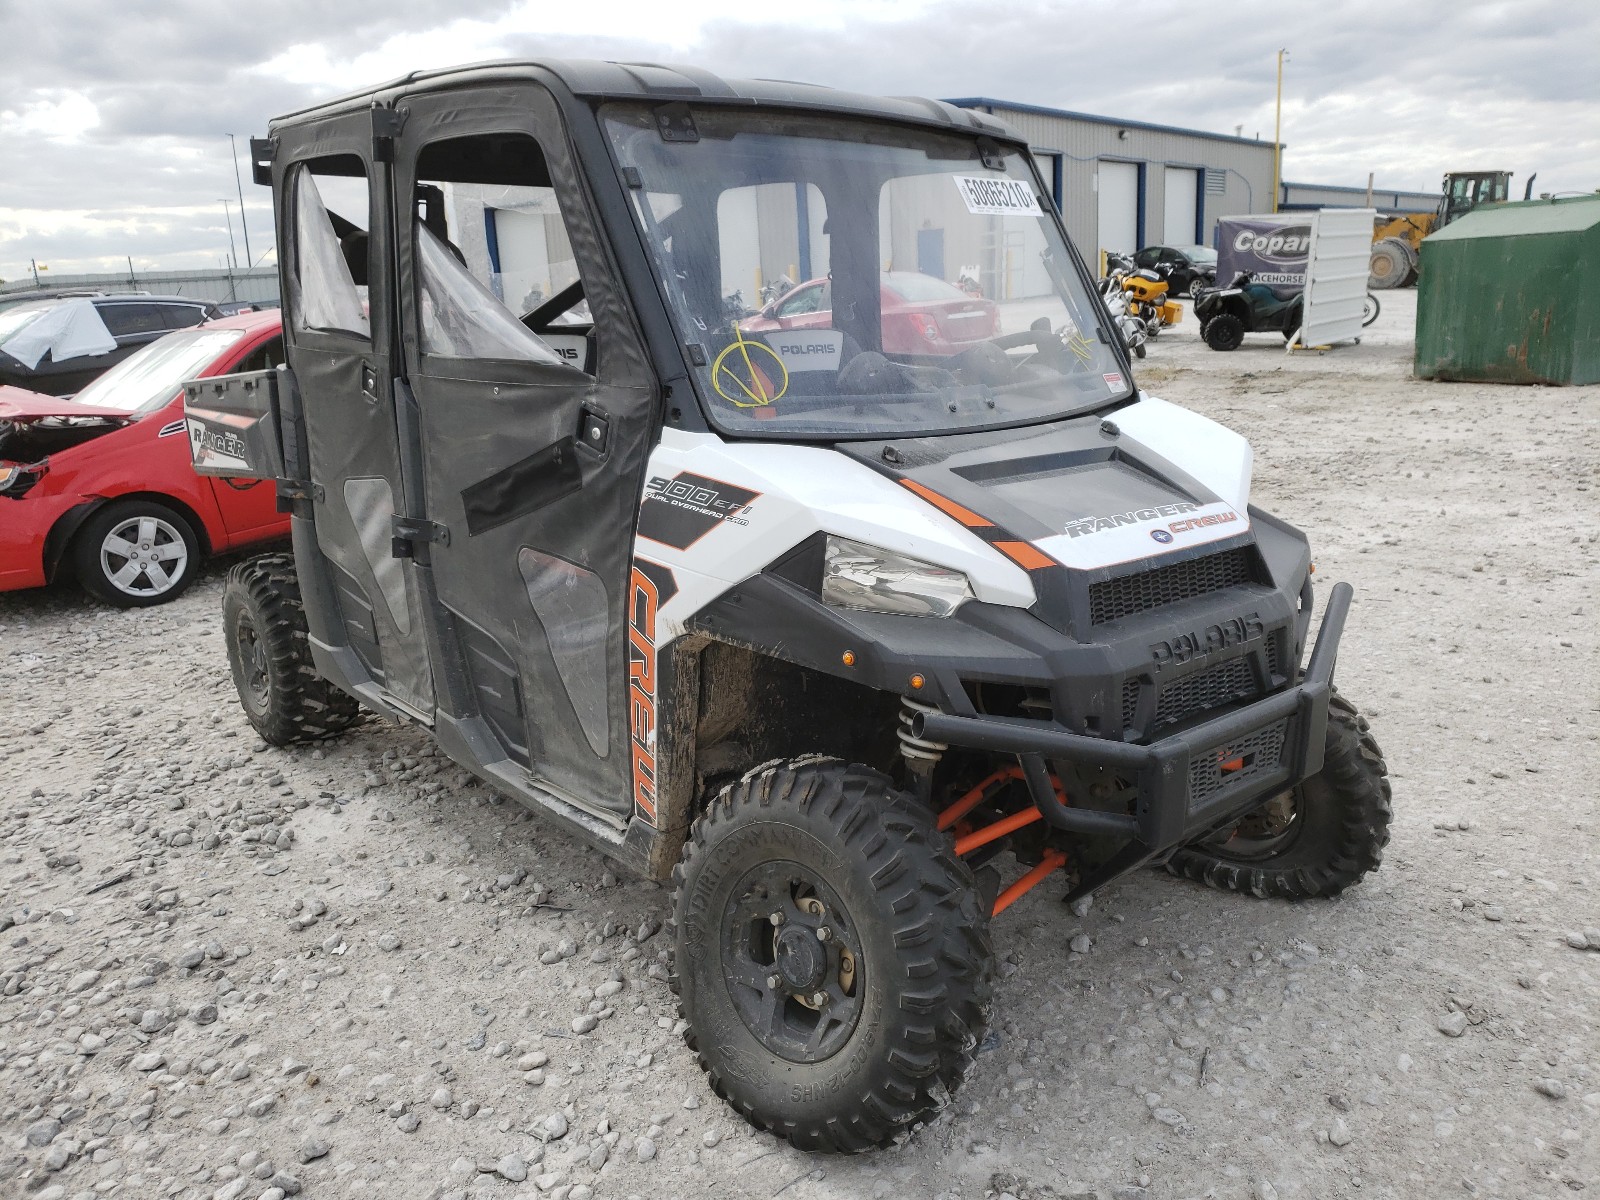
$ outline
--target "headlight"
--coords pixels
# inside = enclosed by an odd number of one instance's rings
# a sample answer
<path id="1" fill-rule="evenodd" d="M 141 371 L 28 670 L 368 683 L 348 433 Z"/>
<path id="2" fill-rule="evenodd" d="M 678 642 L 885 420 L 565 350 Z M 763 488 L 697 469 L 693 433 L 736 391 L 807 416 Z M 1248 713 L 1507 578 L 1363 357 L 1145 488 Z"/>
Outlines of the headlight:
<path id="1" fill-rule="evenodd" d="M 844 608 L 909 615 L 948 616 L 973 595 L 967 576 L 960 572 L 928 564 L 891 551 L 829 535 L 827 540 L 822 595 L 824 602 Z"/>
<path id="2" fill-rule="evenodd" d="M 0 495 L 6 495 L 14 499 L 19 498 L 36 484 L 47 469 L 47 460 L 30 465 L 0 465 Z"/>

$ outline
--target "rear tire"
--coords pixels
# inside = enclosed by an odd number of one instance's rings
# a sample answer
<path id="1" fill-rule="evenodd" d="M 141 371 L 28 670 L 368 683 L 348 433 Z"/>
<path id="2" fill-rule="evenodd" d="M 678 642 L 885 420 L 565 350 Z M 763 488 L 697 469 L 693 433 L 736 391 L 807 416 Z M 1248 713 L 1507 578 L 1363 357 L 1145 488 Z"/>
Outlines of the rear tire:
<path id="1" fill-rule="evenodd" d="M 195 579 L 203 554 L 198 537 L 188 519 L 170 507 L 148 500 L 121 500 L 105 505 L 85 522 L 73 541 L 73 565 L 79 581 L 88 592 L 106 603 L 121 608 L 148 607 L 169 602 L 181 595 Z"/>
<path id="2" fill-rule="evenodd" d="M 1222 313 L 1212 318 L 1204 327 L 1202 335 L 1207 345 L 1215 351 L 1231 351 L 1237 349 L 1242 343 L 1245 330 L 1242 321 L 1231 313 Z"/>
<path id="3" fill-rule="evenodd" d="M 799 759 L 758 769 L 723 790 L 696 822 L 675 871 L 672 985 L 688 1028 L 685 1038 L 717 1094 L 752 1123 L 808 1151 L 859 1152 L 885 1145 L 941 1110 L 968 1074 L 987 1026 L 993 953 L 974 877 L 927 811 L 875 770 L 830 759 Z"/>
<path id="4" fill-rule="evenodd" d="M 1391 833 L 1391 790 L 1384 758 L 1364 718 L 1336 691 L 1331 695 L 1323 770 L 1284 795 L 1292 802 L 1281 809 L 1289 818 L 1278 817 L 1273 830 L 1272 805 L 1284 803 L 1278 796 L 1232 829 L 1176 852 L 1167 865 L 1169 871 L 1215 888 L 1240 892 L 1263 898 L 1301 899 L 1336 895 L 1378 868 Z"/>
<path id="5" fill-rule="evenodd" d="M 235 566 L 228 573 L 223 602 L 224 630 L 233 678 L 248 720 L 266 742 L 280 746 L 332 736 L 351 726 L 361 716 L 358 701 L 317 674 L 312 658 L 301 595 L 291 554 L 259 555 Z"/>

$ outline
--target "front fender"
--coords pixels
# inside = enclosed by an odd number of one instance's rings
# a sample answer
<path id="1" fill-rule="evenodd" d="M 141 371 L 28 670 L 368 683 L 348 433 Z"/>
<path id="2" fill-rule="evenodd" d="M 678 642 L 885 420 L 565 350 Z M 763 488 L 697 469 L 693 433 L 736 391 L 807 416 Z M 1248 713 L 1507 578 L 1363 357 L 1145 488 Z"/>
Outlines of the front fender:
<path id="1" fill-rule="evenodd" d="M 70 508 L 59 517 L 46 536 L 43 555 L 43 566 L 46 583 L 53 583 L 69 546 L 83 524 L 97 511 L 110 501 L 104 497 L 93 497 Z"/>

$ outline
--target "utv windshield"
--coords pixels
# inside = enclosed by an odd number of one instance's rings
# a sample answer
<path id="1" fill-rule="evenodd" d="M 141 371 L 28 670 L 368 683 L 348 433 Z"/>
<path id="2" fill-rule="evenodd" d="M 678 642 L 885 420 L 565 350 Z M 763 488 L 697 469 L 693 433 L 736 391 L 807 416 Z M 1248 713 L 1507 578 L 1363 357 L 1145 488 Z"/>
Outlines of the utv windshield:
<path id="1" fill-rule="evenodd" d="M 654 110 L 616 103 L 602 110 L 608 133 L 635 196 L 635 207 L 709 414 L 727 432 L 762 436 L 841 438 L 946 432 L 1048 419 L 1096 408 L 1127 394 L 1131 388 L 1099 327 L 1093 302 L 1022 153 L 977 139 L 854 120 L 694 109 L 691 140 L 677 130 L 665 141 Z"/>

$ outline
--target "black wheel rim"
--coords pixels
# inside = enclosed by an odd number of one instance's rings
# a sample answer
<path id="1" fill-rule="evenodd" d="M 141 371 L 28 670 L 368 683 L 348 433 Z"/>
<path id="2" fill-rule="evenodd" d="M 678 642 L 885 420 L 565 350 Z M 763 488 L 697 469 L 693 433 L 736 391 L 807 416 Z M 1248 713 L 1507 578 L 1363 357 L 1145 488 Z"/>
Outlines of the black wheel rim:
<path id="1" fill-rule="evenodd" d="M 812 869 L 787 860 L 763 863 L 746 872 L 733 889 L 723 915 L 722 955 L 725 981 L 732 1004 L 747 1028 L 767 1050 L 794 1063 L 813 1063 L 832 1057 L 850 1039 L 863 1009 L 866 967 L 857 928 L 838 896 Z"/>
<path id="2" fill-rule="evenodd" d="M 264 711 L 268 704 L 270 689 L 270 675 L 266 649 L 251 620 L 242 615 L 236 627 L 235 638 L 242 679 L 241 696 L 254 713 Z"/>
<path id="3" fill-rule="evenodd" d="M 1238 862 L 1257 862 L 1272 859 L 1282 854 L 1296 842 L 1303 827 L 1304 802 L 1300 788 L 1296 787 L 1273 798 L 1241 820 L 1238 824 L 1201 844 L 1203 849 L 1219 857 Z"/>

